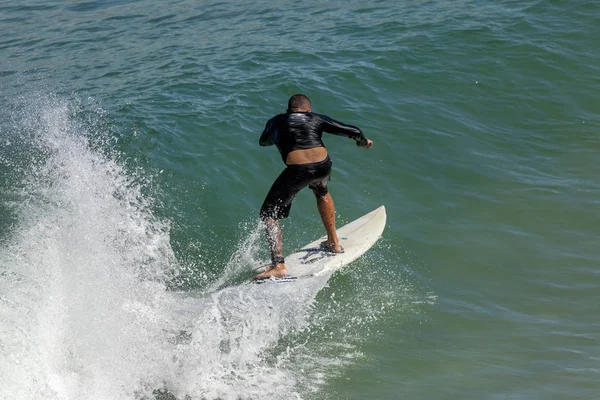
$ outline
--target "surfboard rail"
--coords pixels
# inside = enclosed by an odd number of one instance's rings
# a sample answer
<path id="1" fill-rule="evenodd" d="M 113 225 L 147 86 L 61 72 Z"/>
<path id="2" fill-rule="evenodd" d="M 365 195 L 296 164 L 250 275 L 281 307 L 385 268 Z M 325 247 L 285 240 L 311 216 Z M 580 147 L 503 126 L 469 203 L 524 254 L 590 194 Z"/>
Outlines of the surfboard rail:
<path id="1" fill-rule="evenodd" d="M 343 253 L 332 253 L 323 249 L 320 245 L 328 237 L 325 235 L 310 243 L 286 257 L 286 265 L 289 277 L 298 277 L 317 276 L 332 272 L 352 262 L 369 250 L 381 236 L 384 230 L 387 218 L 385 206 L 383 205 L 376 209 L 349 223 L 337 229 L 337 234 L 344 251 Z"/>

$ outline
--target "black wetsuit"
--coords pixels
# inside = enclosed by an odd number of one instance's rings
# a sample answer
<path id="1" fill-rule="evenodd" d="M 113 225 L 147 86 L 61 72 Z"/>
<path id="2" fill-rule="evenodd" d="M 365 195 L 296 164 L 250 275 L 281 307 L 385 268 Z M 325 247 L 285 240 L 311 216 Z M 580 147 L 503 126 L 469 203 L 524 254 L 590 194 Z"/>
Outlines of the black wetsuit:
<path id="1" fill-rule="evenodd" d="M 285 163 L 289 153 L 295 150 L 325 147 L 322 141 L 322 133 L 325 132 L 350 138 L 355 139 L 358 146 L 365 146 L 368 142 L 359 128 L 336 121 L 324 115 L 310 112 L 292 112 L 278 115 L 268 121 L 259 141 L 260 146 L 276 145 Z M 327 184 L 330 178 L 331 167 L 332 163 L 328 155 L 325 160 L 315 163 L 288 165 L 273 184 L 260 210 L 261 219 L 268 218 L 279 219 L 288 217 L 293 199 L 300 190 L 307 186 L 312 189 L 316 196 L 323 197 L 328 193 Z"/>
<path id="2" fill-rule="evenodd" d="M 285 164 L 287 156 L 291 151 L 301 149 L 307 149 L 319 147 L 325 147 L 322 141 L 322 133 L 325 132 L 350 138 L 355 139 L 358 146 L 365 146 L 367 142 L 363 134 L 359 128 L 336 121 L 327 116 L 311 112 L 291 112 L 293 113 L 279 114 L 268 121 L 259 141 L 260 146 L 268 146 L 274 144 L 277 146 Z"/>

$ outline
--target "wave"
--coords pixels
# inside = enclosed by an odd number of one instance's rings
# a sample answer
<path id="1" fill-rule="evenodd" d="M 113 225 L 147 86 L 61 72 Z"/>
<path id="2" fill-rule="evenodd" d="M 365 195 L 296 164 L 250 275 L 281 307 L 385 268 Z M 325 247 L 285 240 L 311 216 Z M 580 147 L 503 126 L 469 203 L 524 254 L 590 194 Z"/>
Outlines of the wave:
<path id="1" fill-rule="evenodd" d="M 0 155 L 7 172 L 2 181 L 2 206 L 11 217 L 0 253 L 0 374 L 4 383 L 0 387 L 0 398 L 63 399 L 237 398 L 301 399 L 301 392 L 312 393 L 358 352 L 348 339 L 339 339 L 340 326 L 323 327 L 323 320 L 337 318 L 331 305 L 318 317 L 313 313 L 318 293 L 322 293 L 329 276 L 288 285 L 256 285 L 241 283 L 239 275 L 257 247 L 258 236 L 256 229 L 239 245 L 223 275 L 204 291 L 177 292 L 170 289 L 169 282 L 181 278 L 183 272 L 170 245 L 170 221 L 155 217 L 153 199 L 144 192 L 145 178 L 128 170 L 111 149 L 111 133 L 103 130 L 104 111 L 54 96 L 41 94 L 21 98 L 4 121 L 3 140 L 6 145 Z"/>

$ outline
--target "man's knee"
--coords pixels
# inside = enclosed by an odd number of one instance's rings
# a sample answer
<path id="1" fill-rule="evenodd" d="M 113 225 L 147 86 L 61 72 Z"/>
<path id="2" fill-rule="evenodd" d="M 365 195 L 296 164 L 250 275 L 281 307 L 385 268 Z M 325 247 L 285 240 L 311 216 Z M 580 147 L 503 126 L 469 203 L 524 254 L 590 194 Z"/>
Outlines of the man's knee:
<path id="1" fill-rule="evenodd" d="M 263 225 L 267 228 L 269 229 L 278 224 L 278 220 L 274 218 L 270 217 L 264 217 L 266 218 L 261 217 L 260 220 Z"/>
<path id="2" fill-rule="evenodd" d="M 265 203 L 261 209 L 259 215 L 261 220 L 264 221 L 268 219 L 277 220 L 287 218 L 289 215 L 291 207 L 291 203 L 286 205 L 279 204 L 275 205 L 269 203 Z"/>
<path id="3" fill-rule="evenodd" d="M 326 186 L 320 186 L 318 187 L 312 187 L 311 189 L 316 198 L 321 198 L 325 197 L 328 193 L 328 190 Z"/>

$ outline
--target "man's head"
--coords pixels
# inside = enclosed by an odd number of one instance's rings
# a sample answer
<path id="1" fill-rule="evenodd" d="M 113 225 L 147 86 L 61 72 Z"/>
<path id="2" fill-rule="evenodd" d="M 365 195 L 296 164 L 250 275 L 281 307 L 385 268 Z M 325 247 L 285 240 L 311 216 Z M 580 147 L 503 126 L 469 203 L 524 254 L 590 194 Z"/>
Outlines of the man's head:
<path id="1" fill-rule="evenodd" d="M 308 97 L 302 94 L 295 94 L 289 99 L 287 112 L 311 112 L 311 103 Z"/>

